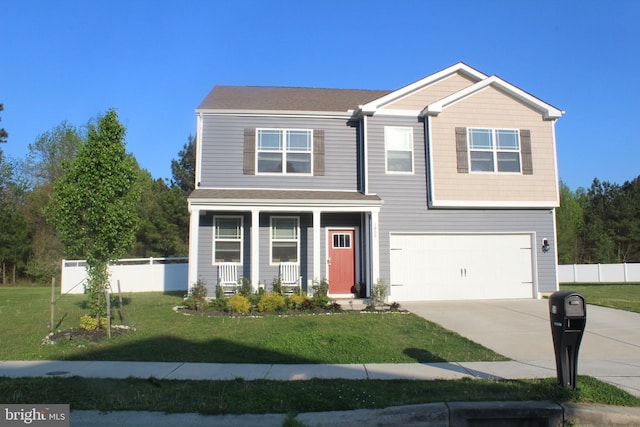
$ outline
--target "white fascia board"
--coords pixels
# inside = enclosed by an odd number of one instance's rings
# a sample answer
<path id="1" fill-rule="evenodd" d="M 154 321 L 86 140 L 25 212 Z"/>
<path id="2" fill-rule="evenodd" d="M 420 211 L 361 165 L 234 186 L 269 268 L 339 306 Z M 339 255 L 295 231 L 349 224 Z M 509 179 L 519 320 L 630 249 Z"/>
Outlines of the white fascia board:
<path id="1" fill-rule="evenodd" d="M 483 80 L 442 99 L 426 107 L 421 113 L 422 116 L 429 115 L 436 116 L 446 108 L 467 97 L 475 94 L 491 85 L 498 87 L 526 103 L 544 111 L 544 116 L 545 120 L 551 120 L 556 119 L 562 116 L 564 112 L 544 102 L 530 94 L 507 82 L 496 76 L 492 76 Z"/>
<path id="2" fill-rule="evenodd" d="M 283 110 L 243 110 L 209 109 L 198 109 L 196 112 L 203 115 L 232 116 L 261 117 L 267 116 L 280 117 L 318 118 L 351 118 L 355 113 L 351 110 L 343 112 L 319 111 L 305 111 Z"/>
<path id="3" fill-rule="evenodd" d="M 373 114 L 381 107 L 400 98 L 404 97 L 413 92 L 431 84 L 436 81 L 458 72 L 462 72 L 478 80 L 487 79 L 486 75 L 463 63 L 460 62 L 399 89 L 393 92 L 366 104 L 360 106 L 359 111 L 365 114 Z"/>
<path id="4" fill-rule="evenodd" d="M 514 208 L 524 209 L 528 208 L 535 209 L 552 209 L 560 205 L 557 201 L 552 202 L 548 201 L 481 201 L 449 200 L 431 200 L 430 205 L 429 206 L 433 208 L 485 208 L 489 209 Z"/>
<path id="5" fill-rule="evenodd" d="M 370 114 L 377 116 L 391 116 L 395 117 L 399 116 L 406 117 L 417 117 L 421 114 L 422 110 L 415 110 L 393 109 L 380 109 L 375 112 Z"/>
<path id="6" fill-rule="evenodd" d="M 379 212 L 382 202 L 369 203 L 365 203 L 354 201 L 350 202 L 326 201 L 319 200 L 302 203 L 298 200 L 260 200 L 228 199 L 216 201 L 209 199 L 193 199 L 189 201 L 190 208 L 197 206 L 201 211 L 205 210 L 226 211 L 248 211 L 255 210 L 276 212 L 280 211 L 293 212 L 312 212 L 319 209 L 323 212 Z"/>

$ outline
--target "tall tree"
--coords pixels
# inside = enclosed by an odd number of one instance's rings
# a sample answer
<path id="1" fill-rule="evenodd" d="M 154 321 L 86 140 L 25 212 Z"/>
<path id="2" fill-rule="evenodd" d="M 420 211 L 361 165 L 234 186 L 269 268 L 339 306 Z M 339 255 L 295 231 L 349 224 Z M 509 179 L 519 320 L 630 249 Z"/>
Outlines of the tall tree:
<path id="1" fill-rule="evenodd" d="M 24 173 L 32 189 L 26 196 L 24 207 L 24 213 L 28 223 L 28 228 L 32 237 L 31 248 L 31 256 L 27 264 L 27 273 L 32 280 L 41 283 L 47 283 L 51 278 L 59 275 L 60 263 L 64 250 L 53 226 L 46 221 L 44 211 L 52 196 L 54 184 L 64 173 L 63 165 L 72 162 L 85 138 L 81 131 L 64 120 L 53 129 L 38 136 L 34 142 L 28 146 L 29 150 L 23 167 Z"/>
<path id="2" fill-rule="evenodd" d="M 582 234 L 584 227 L 583 207 L 579 198 L 574 195 L 566 184 L 560 181 L 560 206 L 556 211 L 557 238 L 558 240 L 558 255 L 560 264 L 573 264 L 581 262 L 581 258 L 583 250 L 582 238 Z M 583 190 L 578 190 L 583 193 Z"/>
<path id="3" fill-rule="evenodd" d="M 173 159 L 171 163 L 171 167 L 173 178 L 171 181 L 172 186 L 178 186 L 187 197 L 195 188 L 195 176 L 196 154 L 195 152 L 196 138 L 189 134 L 188 141 L 189 142 L 184 145 L 182 150 L 178 153 L 178 160 Z"/>
<path id="4" fill-rule="evenodd" d="M 154 180 L 148 171 L 141 170 L 139 176 L 139 183 L 141 190 L 141 198 L 138 207 L 140 222 L 135 245 L 129 255 L 142 257 L 155 256 L 169 257 L 174 256 L 183 256 L 187 254 L 188 240 L 188 222 L 189 218 L 184 195 L 177 186 L 168 187 L 164 180 L 160 179 Z"/>
<path id="5" fill-rule="evenodd" d="M 4 143 L 7 142 L 8 135 L 7 131 L 3 128 L 0 128 L 0 143 Z M 2 102 L 1 104 L 0 102 L 0 111 L 1 113 L 4 109 Z M 0 120 L 1 122 L 1 117 Z"/>
<path id="6" fill-rule="evenodd" d="M 81 147 L 76 157 L 66 169 L 65 175 L 57 181 L 54 188 L 52 208 L 50 214 L 51 219 L 55 225 L 65 249 L 69 255 L 86 257 L 88 278 L 87 291 L 89 298 L 90 313 L 99 319 L 105 313 L 104 294 L 109 285 L 108 276 L 108 263 L 123 256 L 134 241 L 138 223 L 137 208 L 139 193 L 137 186 L 137 166 L 134 158 L 126 153 L 124 138 L 127 130 L 119 121 L 115 110 L 111 109 L 94 124 L 89 125 L 87 140 Z"/>

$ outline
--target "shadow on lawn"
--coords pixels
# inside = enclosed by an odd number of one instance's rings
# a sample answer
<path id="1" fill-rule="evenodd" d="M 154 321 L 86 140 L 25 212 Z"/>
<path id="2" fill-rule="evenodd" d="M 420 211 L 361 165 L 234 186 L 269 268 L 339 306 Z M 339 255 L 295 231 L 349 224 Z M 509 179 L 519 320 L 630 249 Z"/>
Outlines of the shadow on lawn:
<path id="1" fill-rule="evenodd" d="M 419 363 L 433 363 L 448 362 L 448 361 L 426 350 L 418 348 L 407 348 L 402 352 L 406 355 L 412 358 Z"/>
<path id="2" fill-rule="evenodd" d="M 102 342 L 102 346 L 90 349 L 84 348 L 68 355 L 69 360 L 135 361 L 172 362 L 242 363 L 275 364 L 308 364 L 322 363 L 321 361 L 265 349 L 242 345 L 228 340 L 220 339 L 215 339 L 205 342 L 195 342 L 173 336 L 166 335 L 133 342 L 113 343 Z"/>

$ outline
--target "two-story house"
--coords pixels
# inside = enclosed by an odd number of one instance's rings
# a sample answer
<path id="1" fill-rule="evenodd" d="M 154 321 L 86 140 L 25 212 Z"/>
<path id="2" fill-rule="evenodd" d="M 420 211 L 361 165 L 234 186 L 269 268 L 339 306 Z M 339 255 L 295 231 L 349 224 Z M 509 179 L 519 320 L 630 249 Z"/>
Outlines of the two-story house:
<path id="1" fill-rule="evenodd" d="M 189 284 L 201 279 L 214 291 L 222 265 L 232 265 L 257 288 L 279 276 L 282 262 L 298 265 L 303 290 L 310 292 L 313 280 L 328 279 L 330 296 L 369 296 L 372 286 L 381 279 L 387 286 L 390 301 L 507 298 L 533 298 L 557 290 L 555 212 L 559 199 L 554 125 L 564 112 L 495 76 L 488 76 L 461 62 L 395 91 L 277 87 L 215 86 L 197 109 L 197 147 L 196 188 L 189 198 L 190 219 Z"/>

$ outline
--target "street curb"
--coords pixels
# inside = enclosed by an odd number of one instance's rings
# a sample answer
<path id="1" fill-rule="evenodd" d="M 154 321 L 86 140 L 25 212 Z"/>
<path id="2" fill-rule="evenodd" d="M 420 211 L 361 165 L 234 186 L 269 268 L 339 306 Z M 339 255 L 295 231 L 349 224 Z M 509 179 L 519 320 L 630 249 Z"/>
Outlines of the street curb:
<path id="1" fill-rule="evenodd" d="M 525 424 L 555 427 L 564 425 L 565 422 L 576 422 L 581 427 L 599 427 L 603 426 L 624 427 L 636 427 L 640 425 L 640 408 L 587 404 L 560 404 L 544 401 L 483 401 L 481 402 L 445 402 L 398 406 L 376 409 L 365 409 L 346 411 L 312 412 L 297 414 L 294 419 L 309 427 L 321 427 L 326 426 L 337 427 L 382 426 L 415 427 L 428 425 L 434 427 L 463 427 L 493 423 L 504 426 Z M 102 412 L 98 411 L 77 411 L 73 410 L 70 418 L 71 426 L 107 427 L 116 425 L 120 427 L 140 427 L 164 425 L 178 425 L 182 427 L 202 427 L 214 425 L 218 427 L 241 427 L 249 425 L 259 425 L 263 427 L 281 427 L 287 416 L 282 414 L 203 415 L 194 413 L 170 414 L 159 412 L 125 411 Z"/>

